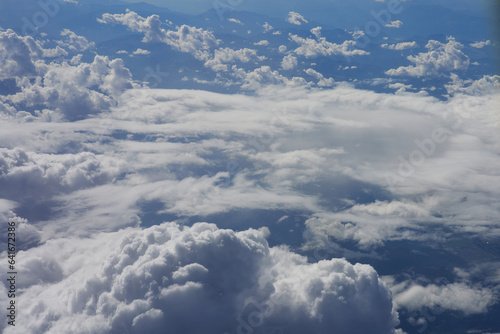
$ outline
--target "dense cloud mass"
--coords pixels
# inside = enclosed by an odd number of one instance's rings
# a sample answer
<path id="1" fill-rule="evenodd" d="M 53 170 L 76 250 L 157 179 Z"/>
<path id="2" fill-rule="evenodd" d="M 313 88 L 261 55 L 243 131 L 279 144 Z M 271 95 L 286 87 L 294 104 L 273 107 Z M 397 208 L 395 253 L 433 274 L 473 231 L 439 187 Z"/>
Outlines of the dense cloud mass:
<path id="1" fill-rule="evenodd" d="M 139 231 L 119 232 L 119 242 L 101 243 L 101 237 L 89 241 L 54 240 L 34 251 L 28 251 L 19 255 L 22 260 L 21 274 L 31 278 L 23 283 L 24 293 L 20 317 L 26 319 L 15 328 L 4 328 L 4 333 L 39 333 L 45 331 L 52 333 L 145 333 L 162 333 L 167 329 L 175 333 L 244 333 L 269 328 L 279 328 L 288 333 L 320 332 L 329 331 L 341 333 L 393 333 L 398 320 L 392 310 L 391 295 L 372 267 L 359 264 L 353 265 L 344 260 L 337 259 L 311 264 L 303 257 L 292 253 L 285 248 L 269 248 L 261 232 L 254 230 L 239 232 L 218 229 L 214 224 L 198 223 L 189 228 L 168 223 Z M 62 247 L 68 252 L 83 252 L 82 256 L 91 251 L 86 243 L 90 244 L 95 254 L 110 254 L 101 260 L 86 260 L 88 266 L 75 266 L 75 261 L 61 262 L 53 251 Z"/>
<path id="2" fill-rule="evenodd" d="M 35 39 L 3 26 L 0 34 L 0 235 L 7 235 L 7 221 L 16 223 L 18 319 L 15 329 L 0 321 L 1 333 L 261 333 L 350 333 L 404 334 L 410 326 L 428 321 L 414 315 L 430 310 L 451 318 L 486 317 L 498 310 L 500 271 L 498 252 L 500 205 L 500 136 L 500 76 L 492 73 L 489 53 L 499 42 L 479 35 L 469 39 L 436 34 L 404 34 L 415 25 L 407 14 L 388 16 L 391 2 L 376 1 L 377 8 L 388 7 L 384 17 L 372 15 L 365 30 L 320 26 L 313 14 L 288 10 L 278 19 L 225 7 L 194 17 L 167 11 L 155 12 L 153 6 L 134 4 L 134 12 L 119 4 L 77 4 L 89 11 L 76 16 L 93 22 L 81 29 L 72 20 L 70 7 L 58 2 L 67 14 L 51 17 L 49 26 L 40 26 Z M 0 286 L 0 305 L 7 305 L 6 280 Z M 4 258 L 7 239 L 0 240 Z M 1 271 L 7 272 L 6 261 L 0 261 Z M 470 333 L 490 331 L 468 327 Z"/>
<path id="3" fill-rule="evenodd" d="M 414 76 L 418 77 L 425 76 L 433 76 L 440 75 L 444 72 L 459 71 L 463 71 L 467 69 L 470 63 L 469 57 L 462 52 L 463 45 L 450 36 L 446 44 L 434 40 L 430 40 L 425 47 L 430 50 L 425 53 L 420 53 L 415 56 L 407 56 L 408 60 L 415 64 L 412 66 L 400 67 L 396 69 L 390 69 L 385 73 L 392 76 Z"/>

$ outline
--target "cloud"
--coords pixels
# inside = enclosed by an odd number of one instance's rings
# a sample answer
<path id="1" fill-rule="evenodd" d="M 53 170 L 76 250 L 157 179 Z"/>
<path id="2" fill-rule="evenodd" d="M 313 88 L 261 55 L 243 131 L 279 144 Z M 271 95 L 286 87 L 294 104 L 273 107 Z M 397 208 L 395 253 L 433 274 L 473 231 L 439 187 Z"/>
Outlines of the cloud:
<path id="1" fill-rule="evenodd" d="M 63 29 L 60 36 L 65 36 L 67 40 L 61 41 L 57 41 L 57 44 L 63 47 L 67 48 L 72 51 L 85 51 L 89 49 L 95 48 L 95 42 L 89 42 L 84 36 L 80 36 L 68 29 Z"/>
<path id="2" fill-rule="evenodd" d="M 394 44 L 382 44 L 381 46 L 382 48 L 386 48 L 392 50 L 404 50 L 408 49 L 417 48 L 418 46 L 418 44 L 414 41 L 412 42 L 405 42 Z"/>
<path id="3" fill-rule="evenodd" d="M 363 50 L 353 49 L 356 45 L 356 41 L 345 41 L 341 44 L 331 43 L 327 41 L 325 37 L 320 37 L 316 39 L 306 38 L 299 37 L 298 35 L 294 35 L 290 33 L 289 38 L 292 41 L 300 45 L 293 51 L 297 54 L 309 58 L 321 56 L 342 55 L 348 56 L 359 55 L 367 55 L 370 53 Z M 320 33 L 316 29 L 315 32 Z"/>
<path id="4" fill-rule="evenodd" d="M 445 86 L 445 87 L 449 94 L 461 94 L 479 96 L 487 94 L 493 94 L 500 89 L 500 76 L 496 75 L 491 76 L 485 75 L 480 79 L 474 81 L 470 80 L 462 80 L 457 74 L 451 73 L 451 83 Z"/>
<path id="5" fill-rule="evenodd" d="M 233 18 L 228 18 L 228 21 L 231 22 L 241 25 L 243 25 L 243 24 L 240 20 Z"/>
<path id="6" fill-rule="evenodd" d="M 401 28 L 399 27 L 403 26 L 403 22 L 399 20 L 395 20 L 397 21 L 392 21 L 388 24 L 385 25 L 386 27 L 391 28 Z"/>
<path id="7" fill-rule="evenodd" d="M 261 46 L 268 46 L 270 43 L 266 40 L 261 40 L 261 41 L 254 43 L 254 45 Z"/>
<path id="8" fill-rule="evenodd" d="M 124 163 L 112 158 L 101 156 L 88 152 L 83 152 L 76 154 L 61 154 L 55 155 L 27 152 L 19 148 L 13 149 L 0 149 L 0 182 L 2 190 L 0 196 L 13 199 L 19 202 L 30 201 L 34 198 L 41 199 L 47 199 L 61 192 L 68 192 L 109 182 L 119 175 L 123 167 Z M 29 191 L 21 185 L 29 181 Z"/>
<path id="9" fill-rule="evenodd" d="M 148 50 L 146 50 L 139 48 L 137 49 L 133 52 L 133 55 L 149 55 L 151 52 Z"/>
<path id="10" fill-rule="evenodd" d="M 296 67 L 297 65 L 297 58 L 292 55 L 294 54 L 289 54 L 284 57 L 281 63 L 281 67 L 285 70 L 290 70 Z"/>
<path id="11" fill-rule="evenodd" d="M 487 41 L 478 41 L 470 44 L 471 47 L 480 49 L 486 46 L 492 45 L 490 40 L 485 40 Z"/>
<path id="12" fill-rule="evenodd" d="M 5 79 L 20 76 L 31 77 L 35 76 L 37 72 L 36 65 L 36 58 L 37 53 L 40 54 L 40 49 L 33 38 L 29 36 L 24 37 L 18 36 L 11 28 L 4 31 L 0 31 L 0 58 L 0 65 L 3 69 L 0 73 L 0 79 Z"/>
<path id="13" fill-rule="evenodd" d="M 144 33 L 143 42 L 156 42 L 165 43 L 171 46 L 178 51 L 189 53 L 199 60 L 207 60 L 209 56 L 208 50 L 218 45 L 219 41 L 215 37 L 212 32 L 198 28 L 186 25 L 182 25 L 175 30 L 166 30 L 161 27 L 161 21 L 158 15 L 152 15 L 145 18 L 132 11 L 128 11 L 124 14 L 114 14 L 104 13 L 102 17 L 97 19 L 98 22 L 106 24 L 121 24 L 127 26 L 131 31 Z"/>
<path id="14" fill-rule="evenodd" d="M 110 60 L 108 57 L 96 55 L 92 63 L 83 63 L 76 66 L 72 66 L 66 63 L 52 63 L 43 67 L 39 76 L 33 82 L 25 78 L 18 80 L 20 92 L 7 96 L 6 100 L 14 104 L 24 104 L 29 107 L 43 106 L 58 111 L 69 119 L 75 119 L 82 118 L 86 115 L 103 111 L 114 105 L 117 97 L 126 89 L 133 88 L 132 76 L 121 59 Z"/>
<path id="15" fill-rule="evenodd" d="M 308 22 L 303 16 L 296 12 L 292 12 L 294 11 L 290 12 L 289 11 L 287 21 L 292 24 L 297 25 L 301 25 L 304 23 L 308 23 Z"/>
<path id="16" fill-rule="evenodd" d="M 318 72 L 313 69 L 309 68 L 309 69 L 303 71 L 307 74 L 316 78 L 318 81 L 317 85 L 320 87 L 332 87 L 334 83 L 334 82 L 333 78 L 330 78 L 326 79 L 322 74 Z"/>
<path id="17" fill-rule="evenodd" d="M 237 61 L 244 63 L 247 63 L 251 61 L 255 63 L 261 62 L 262 60 L 266 59 L 265 56 L 258 56 L 257 51 L 252 49 L 245 48 L 237 50 L 234 50 L 230 48 L 219 48 L 214 51 L 214 55 L 209 59 L 205 62 L 204 66 L 209 68 L 216 72 L 228 72 L 229 68 L 227 64 L 231 64 Z"/>
<path id="18" fill-rule="evenodd" d="M 15 229 L 15 246 L 18 251 L 24 251 L 30 248 L 40 245 L 42 237 L 40 231 L 26 220 L 16 215 L 13 211 L 18 205 L 18 203 L 8 200 L 0 198 L 0 218 L 4 223 L 0 225 L 0 232 L 7 236 L 9 225 L 8 223 L 15 223 L 14 227 Z M 0 247 L 5 250 L 8 248 L 8 242 L 7 237 L 0 241 Z"/>
<path id="19" fill-rule="evenodd" d="M 489 307 L 493 305 L 496 301 L 495 293 L 492 289 L 473 285 L 464 282 L 456 283 L 450 283 L 441 285 L 433 284 L 422 285 L 411 281 L 405 281 L 391 286 L 394 297 L 394 304 L 397 309 L 405 308 L 411 311 L 417 311 L 425 308 L 442 311 L 444 310 L 459 311 L 466 315 L 486 313 Z"/>
<path id="20" fill-rule="evenodd" d="M 371 266 L 358 264 L 353 265 L 342 259 L 334 259 L 312 264 L 305 258 L 291 252 L 285 248 L 270 248 L 260 231 L 252 230 L 239 232 L 219 229 L 213 224 L 199 223 L 187 228 L 168 223 L 147 229 L 123 231 L 112 234 L 102 234 L 91 239 L 55 239 L 33 251 L 28 250 L 23 256 L 23 264 L 19 267 L 20 275 L 29 275 L 30 280 L 23 283 L 22 300 L 29 300 L 29 304 L 20 304 L 19 314 L 25 321 L 16 324 L 16 332 L 34 333 L 49 329 L 51 333 L 118 332 L 138 332 L 147 328 L 149 333 L 161 333 L 166 327 L 175 332 L 242 332 L 277 326 L 290 333 L 298 333 L 330 330 L 343 333 L 394 333 L 398 320 L 392 309 L 390 292 Z M 11 333 L 12 328 L 3 328 L 6 334 Z M 355 321 L 361 317 L 363 322 Z"/>
<path id="21" fill-rule="evenodd" d="M 264 31 L 262 32 L 266 33 L 270 32 L 274 30 L 274 27 L 272 26 L 267 22 L 265 22 L 262 26 L 264 29 Z"/>
<path id="22" fill-rule="evenodd" d="M 460 50 L 464 47 L 452 37 L 448 37 L 446 44 L 434 40 L 430 40 L 425 47 L 430 50 L 425 53 L 420 53 L 416 56 L 408 56 L 407 59 L 416 65 L 412 66 L 400 67 L 399 68 L 386 71 L 386 74 L 392 76 L 414 76 L 418 77 L 425 76 L 437 76 L 443 74 L 443 72 L 460 71 L 467 70 L 470 62 L 469 58 Z"/>

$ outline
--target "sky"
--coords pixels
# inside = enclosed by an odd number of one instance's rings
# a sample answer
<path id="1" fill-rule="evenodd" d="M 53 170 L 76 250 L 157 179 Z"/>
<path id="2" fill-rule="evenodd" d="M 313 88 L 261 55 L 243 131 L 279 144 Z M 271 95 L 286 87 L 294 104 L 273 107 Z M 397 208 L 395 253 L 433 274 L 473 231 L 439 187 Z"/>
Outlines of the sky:
<path id="1" fill-rule="evenodd" d="M 499 20 L 478 1 L 379 1 L 249 2 L 161 2 L 162 7 L 144 3 L 81 0 L 7 1 L 0 3 L 0 283 L 0 303 L 5 313 L 0 325 L 1 333 L 233 333 L 361 333 L 399 334 L 436 333 L 500 333 L 500 187 L 500 69 L 498 63 L 500 41 L 493 28 Z M 15 247 L 14 257 L 5 250 Z"/>

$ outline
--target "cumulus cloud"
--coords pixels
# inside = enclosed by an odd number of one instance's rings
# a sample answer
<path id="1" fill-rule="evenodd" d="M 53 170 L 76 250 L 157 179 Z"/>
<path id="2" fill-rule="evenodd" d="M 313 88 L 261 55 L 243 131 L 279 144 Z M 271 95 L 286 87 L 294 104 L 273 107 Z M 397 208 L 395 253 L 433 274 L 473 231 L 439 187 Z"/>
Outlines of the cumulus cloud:
<path id="1" fill-rule="evenodd" d="M 39 42 L 30 37 L 21 37 L 11 30 L 0 32 L 0 47 L 4 52 L 0 52 L 0 59 L 5 69 L 1 74 L 5 78 L 14 79 L 17 87 L 18 91 L 10 95 L 2 96 L 2 101 L 4 114 L 9 114 L 27 120 L 39 119 L 60 118 L 54 115 L 50 116 L 51 110 L 68 119 L 82 118 L 89 114 L 100 112 L 116 104 L 117 97 L 125 90 L 134 87 L 131 73 L 124 65 L 121 59 L 110 60 L 108 57 L 96 55 L 92 63 L 81 63 L 81 55 L 73 57 L 69 64 L 67 61 L 45 61 L 45 57 L 66 56 L 67 52 L 58 46 L 54 49 L 44 49 Z M 85 41 L 68 30 L 62 33 L 73 40 L 71 45 L 76 44 L 81 49 L 85 49 Z M 31 113 L 21 111 L 25 108 L 31 108 Z M 19 112 L 11 108 L 22 109 Z"/>
<path id="2" fill-rule="evenodd" d="M 56 42 L 61 46 L 67 48 L 72 51 L 84 51 L 95 47 L 95 42 L 89 42 L 84 36 L 80 36 L 68 29 L 63 29 L 60 35 L 65 37 L 65 40 Z"/>
<path id="3" fill-rule="evenodd" d="M 462 80 L 457 74 L 451 73 L 451 83 L 445 86 L 449 94 L 459 94 L 472 95 L 479 96 L 487 94 L 493 94 L 500 89 L 500 76 L 496 75 L 491 76 L 485 75 L 480 79 L 472 81 L 473 80 Z"/>
<path id="4" fill-rule="evenodd" d="M 23 37 L 16 34 L 13 30 L 8 29 L 4 31 L 0 31 L 0 58 L 0 65 L 2 69 L 0 73 L 0 79 L 4 79 L 21 76 L 31 77 L 35 76 L 37 71 L 35 62 L 37 58 L 36 55 L 40 53 L 40 49 L 33 38 L 29 36 Z"/>
<path id="5" fill-rule="evenodd" d="M 485 40 L 487 41 L 478 41 L 470 44 L 471 47 L 480 49 L 486 46 L 492 45 L 490 40 Z"/>
<path id="6" fill-rule="evenodd" d="M 25 321 L 16 324 L 15 332 L 34 333 L 49 329 L 53 333 L 74 333 L 95 332 L 106 333 L 143 331 L 146 327 L 149 333 L 160 333 L 167 327 L 175 332 L 243 332 L 276 326 L 289 333 L 332 331 L 344 333 L 394 333 L 398 320 L 392 309 L 390 292 L 371 266 L 358 264 L 353 265 L 342 259 L 335 259 L 312 264 L 305 258 L 291 252 L 285 248 L 270 248 L 260 231 L 252 230 L 239 232 L 219 229 L 213 224 L 199 223 L 187 228 L 167 223 L 143 230 L 123 231 L 114 235 L 103 235 L 87 240 L 54 240 L 35 251 L 27 251 L 23 256 L 24 265 L 19 269 L 21 274 L 29 274 L 30 281 L 24 282 L 19 314 Z M 60 261 L 71 253 L 78 254 L 69 261 Z M 6 334 L 12 333 L 12 328 L 3 328 Z M 103 241 L 115 237 L 111 242 Z"/>
<path id="7" fill-rule="evenodd" d="M 445 310 L 458 311 L 462 312 L 466 315 L 485 313 L 496 301 L 495 293 L 492 289 L 479 286 L 475 286 L 464 282 L 457 283 L 437 284 L 429 284 L 423 285 L 416 282 L 408 281 L 404 281 L 400 283 L 395 284 L 391 287 L 394 297 L 394 302 L 396 309 L 405 308 L 411 311 L 418 311 L 426 308 L 433 310 L 437 309 L 441 311 Z"/>
<path id="8" fill-rule="evenodd" d="M 396 69 L 391 69 L 385 72 L 391 76 L 414 76 L 418 77 L 425 76 L 435 76 L 443 74 L 443 72 L 459 71 L 463 71 L 467 69 L 470 62 L 469 57 L 462 52 L 463 45 L 458 42 L 452 37 L 448 37 L 446 44 L 434 40 L 430 40 L 425 47 L 430 51 L 424 53 L 420 53 L 415 56 L 408 56 L 407 59 L 415 65 L 412 66 L 400 67 Z"/>
<path id="9" fill-rule="evenodd" d="M 262 32 L 266 33 L 270 32 L 274 30 L 274 27 L 272 26 L 267 22 L 265 22 L 262 26 L 264 29 L 264 31 Z"/>
<path id="10" fill-rule="evenodd" d="M 301 25 L 304 23 L 308 23 L 308 22 L 303 16 L 296 12 L 292 12 L 294 11 L 290 12 L 289 11 L 287 21 L 292 24 L 297 25 Z"/>
<path id="11" fill-rule="evenodd" d="M 293 51 L 297 54 L 309 58 L 321 56 L 342 55 L 348 56 L 361 55 L 368 55 L 369 52 L 359 49 L 355 49 L 356 43 L 355 41 L 345 41 L 341 44 L 332 43 L 327 41 L 325 37 L 318 37 L 317 39 L 303 38 L 290 33 L 289 38 L 292 41 L 300 45 Z M 314 30 L 318 35 L 319 31 Z"/>
<path id="12" fill-rule="evenodd" d="M 399 20 L 395 20 L 397 21 L 391 21 L 390 23 L 385 25 L 386 27 L 393 28 L 401 28 L 399 27 L 403 26 L 403 22 Z"/>
<path id="13" fill-rule="evenodd" d="M 112 14 L 106 13 L 96 20 L 101 23 L 108 24 L 119 24 L 127 26 L 131 31 L 144 33 L 143 42 L 159 42 L 168 44 L 178 51 L 189 53 L 193 55 L 196 59 L 203 60 L 207 60 L 209 56 L 208 50 L 218 45 L 219 41 L 215 37 L 212 32 L 198 28 L 186 25 L 182 25 L 175 30 L 166 30 L 161 27 L 161 21 L 158 15 L 152 15 L 145 18 L 132 11 L 128 11 L 124 14 Z"/>
<path id="14" fill-rule="evenodd" d="M 241 25 L 243 25 L 243 24 L 240 20 L 233 18 L 228 18 L 228 21 L 234 23 Z"/>
<path id="15" fill-rule="evenodd" d="M 217 72 L 221 71 L 223 72 L 227 72 L 229 68 L 228 65 L 236 62 L 237 61 L 244 63 L 252 62 L 257 63 L 265 59 L 265 56 L 258 56 L 257 51 L 252 49 L 245 48 L 237 50 L 234 50 L 230 48 L 219 48 L 214 51 L 214 55 L 209 59 L 205 62 L 204 66 L 209 68 Z"/>
<path id="16" fill-rule="evenodd" d="M 255 44 L 253 45 L 262 46 L 266 46 L 270 44 L 267 40 L 262 40 L 258 42 L 253 43 Z"/>
<path id="17" fill-rule="evenodd" d="M 296 67 L 297 65 L 297 59 L 293 54 L 289 54 L 284 57 L 281 63 L 281 67 L 285 70 L 290 70 Z"/>
<path id="18" fill-rule="evenodd" d="M 381 45 L 382 48 L 384 48 L 392 50 L 404 50 L 408 49 L 417 48 L 418 46 L 418 44 L 414 41 L 412 42 L 403 42 L 395 44 L 388 44 L 386 43 Z"/>
<path id="19" fill-rule="evenodd" d="M 0 232 L 7 236 L 9 225 L 6 223 L 15 223 L 16 237 L 15 245 L 20 252 L 39 245 L 42 239 L 40 230 L 28 222 L 27 220 L 16 215 L 13 211 L 18 205 L 18 203 L 8 200 L 0 198 L 0 218 L 3 222 L 0 226 Z M 7 249 L 7 237 L 0 241 L 0 246 L 3 250 Z M 4 197 L 8 196 L 3 195 Z"/>
<path id="20" fill-rule="evenodd" d="M 125 90 L 134 87 L 131 74 L 121 59 L 110 60 L 108 57 L 96 55 L 92 63 L 83 63 L 73 67 L 67 63 L 52 63 L 44 68 L 34 82 L 24 78 L 19 81 L 20 92 L 7 96 L 6 100 L 14 104 L 24 104 L 30 107 L 42 106 L 56 110 L 69 119 L 82 118 L 86 115 L 103 111 L 116 104 L 115 99 Z"/>
<path id="21" fill-rule="evenodd" d="M 149 55 L 151 52 L 149 50 L 145 50 L 140 48 L 137 49 L 131 54 L 136 55 Z"/>
<path id="22" fill-rule="evenodd" d="M 13 149 L 0 149 L 0 181 L 1 187 L 0 196 L 7 197 L 20 202 L 24 200 L 48 198 L 60 192 L 67 192 L 112 181 L 120 173 L 124 163 L 113 158 L 98 156 L 89 152 L 84 152 L 76 154 L 61 154 L 55 155 L 27 152 L 19 148 Z M 24 180 L 29 182 L 29 192 L 26 192 L 26 187 L 20 187 Z"/>
<path id="23" fill-rule="evenodd" d="M 309 68 L 309 69 L 304 70 L 305 73 L 316 78 L 318 80 L 317 85 L 320 87 L 329 87 L 333 86 L 334 82 L 333 78 L 326 78 L 320 73 L 313 69 Z"/>

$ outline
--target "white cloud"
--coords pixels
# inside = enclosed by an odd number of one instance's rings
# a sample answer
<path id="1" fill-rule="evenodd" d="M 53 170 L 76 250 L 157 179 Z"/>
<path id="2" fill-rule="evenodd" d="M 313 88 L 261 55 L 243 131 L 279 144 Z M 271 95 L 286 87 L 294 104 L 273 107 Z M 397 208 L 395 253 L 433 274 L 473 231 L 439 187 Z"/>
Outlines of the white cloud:
<path id="1" fill-rule="evenodd" d="M 268 66 L 261 66 L 261 67 L 249 72 L 236 72 L 235 75 L 240 77 L 243 81 L 242 89 L 257 90 L 265 86 L 270 85 L 282 85 L 294 87 L 306 85 L 305 79 L 301 77 L 293 77 L 291 80 L 281 75 L 278 71 L 274 71 Z"/>
<path id="2" fill-rule="evenodd" d="M 140 48 L 136 49 L 133 53 L 133 55 L 148 55 L 152 53 L 148 50 L 146 50 Z"/>
<path id="3" fill-rule="evenodd" d="M 385 72 L 391 76 L 401 76 L 401 75 L 422 77 L 420 76 L 435 76 L 440 75 L 444 72 L 458 71 L 462 71 L 468 68 L 470 61 L 467 55 L 462 52 L 463 45 L 456 41 L 450 36 L 446 44 L 431 39 L 425 47 L 430 50 L 425 53 L 420 53 L 415 56 L 408 56 L 407 59 L 416 65 L 412 66 L 400 67 L 396 69 L 391 69 Z"/>
<path id="4" fill-rule="evenodd" d="M 257 51 L 252 49 L 244 48 L 245 49 L 234 50 L 230 48 L 219 48 L 214 51 L 213 58 L 208 59 L 203 66 L 210 68 L 214 71 L 219 72 L 219 71 L 226 72 L 228 71 L 228 65 L 226 64 L 231 64 L 237 61 L 244 63 L 252 62 L 257 63 L 265 59 L 265 56 L 258 56 Z"/>
<path id="5" fill-rule="evenodd" d="M 265 22 L 262 26 L 264 29 L 264 31 L 262 32 L 267 33 L 271 31 L 274 30 L 274 27 L 272 26 L 267 22 Z"/>
<path id="6" fill-rule="evenodd" d="M 24 282 L 18 313 L 25 321 L 17 323 L 15 330 L 4 328 L 6 334 L 21 331 L 28 333 L 50 329 L 51 333 L 118 332 L 138 332 L 147 328 L 149 333 L 162 333 L 166 326 L 175 332 L 232 332 L 261 329 L 271 325 L 278 326 L 291 333 L 312 332 L 316 330 L 352 333 L 394 333 L 398 320 L 392 309 L 391 294 L 372 267 L 360 264 L 352 265 L 341 258 L 312 264 L 306 259 L 283 248 L 269 248 L 261 232 L 253 230 L 239 232 L 218 229 L 215 225 L 200 223 L 187 228 L 168 223 L 143 230 L 123 231 L 87 239 L 52 240 L 35 251 L 29 250 L 22 256 L 19 269 L 20 275 L 29 275 L 30 280 Z M 362 322 L 353 320 L 363 318 Z"/>
<path id="7" fill-rule="evenodd" d="M 317 85 L 320 87 L 332 87 L 334 83 L 334 82 L 333 78 L 330 78 L 326 79 L 322 74 L 318 72 L 313 69 L 309 68 L 309 69 L 303 71 L 306 73 L 311 76 L 315 77 L 318 81 Z"/>
<path id="8" fill-rule="evenodd" d="M 463 80 L 456 74 L 452 73 L 451 75 L 452 83 L 445 86 L 449 94 L 459 94 L 474 95 L 478 96 L 486 94 L 493 94 L 500 89 L 500 76 L 496 75 L 491 76 L 485 75 L 480 79 L 474 81 L 470 80 Z"/>
<path id="9" fill-rule="evenodd" d="M 284 57 L 281 63 L 281 67 L 285 70 L 289 70 L 294 69 L 297 65 L 297 58 L 292 55 L 294 54 L 289 54 Z"/>
<path id="10" fill-rule="evenodd" d="M 243 24 L 240 20 L 233 18 L 228 18 L 228 21 L 234 23 L 241 25 L 243 25 Z"/>
<path id="11" fill-rule="evenodd" d="M 0 31 L 0 66 L 2 70 L 0 73 L 0 79 L 5 79 L 20 76 L 31 77 L 35 76 L 37 71 L 35 62 L 37 53 L 40 54 L 40 49 L 33 38 L 29 36 L 23 37 L 16 34 L 13 30 L 8 29 L 4 31 Z"/>
<path id="12" fill-rule="evenodd" d="M 485 40 L 487 41 L 479 41 L 472 43 L 470 43 L 470 46 L 475 48 L 479 48 L 479 49 L 484 47 L 487 46 L 491 45 L 491 41 L 489 40 Z"/>
<path id="13" fill-rule="evenodd" d="M 348 56 L 359 55 L 367 55 L 370 53 L 363 50 L 355 49 L 356 43 L 355 41 L 345 41 L 341 44 L 332 43 L 327 41 L 325 37 L 321 37 L 316 39 L 307 38 L 303 38 L 296 35 L 290 34 L 290 40 L 300 45 L 300 46 L 294 50 L 296 54 L 304 56 L 308 58 L 321 56 L 342 55 Z M 318 33 L 320 31 L 315 31 Z"/>
<path id="14" fill-rule="evenodd" d="M 394 297 L 395 307 L 399 309 L 403 307 L 411 311 L 415 311 L 427 308 L 433 310 L 437 309 L 442 310 L 460 311 L 467 315 L 483 313 L 487 312 L 488 308 L 496 302 L 495 293 L 491 289 L 478 286 L 474 286 L 463 282 L 440 285 L 433 284 L 423 285 L 409 281 L 405 281 L 391 287 Z"/>
<path id="15" fill-rule="evenodd" d="M 322 38 L 321 37 L 321 30 L 322 28 L 318 26 L 318 27 L 311 29 L 311 33 L 318 39 Z"/>
<path id="16" fill-rule="evenodd" d="M 391 21 L 390 23 L 385 25 L 386 27 L 393 28 L 401 28 L 399 27 L 403 26 L 403 22 L 399 20 L 395 20 L 397 21 Z"/>
<path id="17" fill-rule="evenodd" d="M 290 12 L 289 11 L 287 21 L 292 24 L 297 25 L 301 25 L 304 23 L 308 23 L 308 22 L 303 16 L 296 12 L 292 12 L 294 11 Z"/>
<path id="18" fill-rule="evenodd" d="M 261 41 L 254 43 L 254 45 L 261 46 L 268 46 L 269 44 L 270 43 L 266 40 L 261 40 Z"/>
<path id="19" fill-rule="evenodd" d="M 209 50 L 218 45 L 219 41 L 215 37 L 212 32 L 198 28 L 186 25 L 182 25 L 175 30 L 166 30 L 161 27 L 161 21 L 158 15 L 152 15 L 146 18 L 142 17 L 133 11 L 128 11 L 124 14 L 112 14 L 106 13 L 102 15 L 102 18 L 97 18 L 98 22 L 108 24 L 121 24 L 127 26 L 131 31 L 144 33 L 143 42 L 160 42 L 168 44 L 178 51 L 189 53 L 199 60 L 207 60 L 209 56 Z"/>
<path id="20" fill-rule="evenodd" d="M 56 41 L 60 46 L 65 47 L 72 51 L 84 51 L 95 47 L 95 42 L 89 42 L 84 36 L 80 36 L 68 29 L 63 29 L 60 36 L 64 36 L 67 38 L 63 41 Z"/>
<path id="21" fill-rule="evenodd" d="M 26 78 L 20 79 L 18 83 L 22 91 L 6 97 L 7 101 L 16 104 L 24 103 L 28 106 L 36 106 L 40 105 L 57 110 L 69 119 L 82 118 L 86 115 L 103 111 L 115 104 L 115 99 L 126 89 L 134 87 L 131 74 L 120 59 L 111 60 L 107 57 L 97 55 L 92 63 L 83 63 L 76 66 L 71 66 L 66 63 L 53 63 L 41 67 L 40 74 L 35 81 L 31 81 Z"/>
<path id="22" fill-rule="evenodd" d="M 388 44 L 386 43 L 381 45 L 382 48 L 386 48 L 392 50 L 404 50 L 408 49 L 417 48 L 418 46 L 418 44 L 414 41 L 412 42 L 403 42 L 395 44 Z"/>

